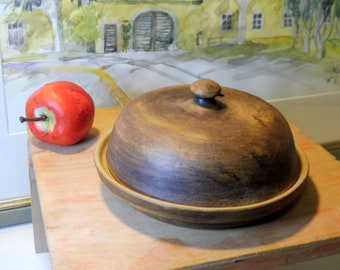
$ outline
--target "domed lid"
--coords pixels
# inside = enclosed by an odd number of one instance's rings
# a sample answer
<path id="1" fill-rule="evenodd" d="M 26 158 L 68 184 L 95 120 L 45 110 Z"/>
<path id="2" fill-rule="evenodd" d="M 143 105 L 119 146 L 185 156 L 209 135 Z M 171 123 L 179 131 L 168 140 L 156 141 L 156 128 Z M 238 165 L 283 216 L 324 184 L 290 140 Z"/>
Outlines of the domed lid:
<path id="1" fill-rule="evenodd" d="M 249 205 L 270 199 L 287 190 L 294 184 L 300 173 L 300 165 L 291 131 L 288 123 L 279 111 L 262 99 L 241 91 L 221 86 L 212 80 L 202 79 L 190 85 L 173 86 L 152 91 L 138 97 L 125 107 L 116 122 L 111 134 L 106 155 L 108 166 L 111 172 L 122 184 L 139 193 L 161 200 L 177 204 L 201 207 L 224 207 Z"/>

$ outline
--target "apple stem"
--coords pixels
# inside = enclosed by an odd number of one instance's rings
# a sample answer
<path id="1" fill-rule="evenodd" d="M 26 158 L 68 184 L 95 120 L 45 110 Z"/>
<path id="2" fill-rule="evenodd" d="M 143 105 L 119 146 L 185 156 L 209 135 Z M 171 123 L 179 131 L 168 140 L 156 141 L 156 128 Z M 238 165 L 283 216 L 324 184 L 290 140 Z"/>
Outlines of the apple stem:
<path id="1" fill-rule="evenodd" d="M 22 116 L 19 118 L 19 120 L 21 123 L 26 122 L 30 122 L 43 121 L 47 121 L 48 119 L 47 115 L 43 114 L 41 114 L 40 117 L 31 118 L 27 118 Z"/>

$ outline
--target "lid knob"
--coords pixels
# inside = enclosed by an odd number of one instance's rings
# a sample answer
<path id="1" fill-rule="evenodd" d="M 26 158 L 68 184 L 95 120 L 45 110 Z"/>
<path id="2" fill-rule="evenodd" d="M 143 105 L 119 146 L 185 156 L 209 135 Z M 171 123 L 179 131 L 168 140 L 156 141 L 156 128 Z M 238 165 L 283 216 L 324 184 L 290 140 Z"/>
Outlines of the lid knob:
<path id="1" fill-rule="evenodd" d="M 208 99 L 213 98 L 217 96 L 224 96 L 221 93 L 222 88 L 221 87 L 218 83 L 212 80 L 208 79 L 201 79 L 194 82 L 190 85 L 190 90 L 194 93 L 196 97 L 201 98 Z"/>

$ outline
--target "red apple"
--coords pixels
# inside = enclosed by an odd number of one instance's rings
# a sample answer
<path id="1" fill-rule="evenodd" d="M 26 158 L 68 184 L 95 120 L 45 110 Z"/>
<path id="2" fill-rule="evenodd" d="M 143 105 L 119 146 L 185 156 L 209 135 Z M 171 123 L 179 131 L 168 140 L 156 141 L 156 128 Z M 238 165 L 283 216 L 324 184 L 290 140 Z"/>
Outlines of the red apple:
<path id="1" fill-rule="evenodd" d="M 90 95 L 81 87 L 73 82 L 65 81 L 56 81 L 43 86 L 31 95 L 26 102 L 26 117 L 20 117 L 20 122 L 28 122 L 29 128 L 35 137 L 42 141 L 48 142 L 53 144 L 62 145 L 71 145 L 77 143 L 87 135 L 93 124 L 95 109 L 94 103 Z"/>

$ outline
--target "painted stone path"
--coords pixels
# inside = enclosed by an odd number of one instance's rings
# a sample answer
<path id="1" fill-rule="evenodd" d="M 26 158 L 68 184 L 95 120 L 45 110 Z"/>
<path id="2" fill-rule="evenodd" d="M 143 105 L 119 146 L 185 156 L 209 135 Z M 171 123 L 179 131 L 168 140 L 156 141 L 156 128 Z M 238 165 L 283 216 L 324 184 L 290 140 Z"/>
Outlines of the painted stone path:
<path id="1" fill-rule="evenodd" d="M 186 59 L 183 55 L 172 52 L 159 52 L 157 53 L 124 53 L 101 56 L 93 56 L 85 58 L 65 58 L 23 63 L 5 63 L 4 67 L 6 99 L 9 115 L 17 118 L 24 113 L 25 102 L 29 95 L 45 83 L 57 80 L 71 80 L 84 87 L 92 96 L 97 107 L 108 107 L 124 105 L 139 95 L 154 89 L 167 86 L 190 83 L 200 78 L 207 78 L 215 80 L 222 85 L 242 90 L 258 96 L 266 100 L 273 100 L 335 92 L 340 92 L 339 85 L 327 82 L 327 76 L 312 66 L 283 58 L 272 60 L 265 56 L 244 57 L 226 60 L 222 58 L 204 58 Z M 9 128 L 12 133 L 24 132 L 25 128 L 17 121 L 10 121 Z"/>

